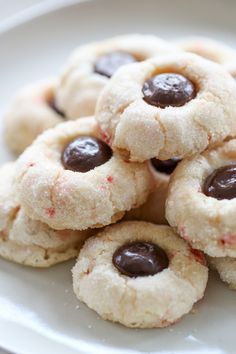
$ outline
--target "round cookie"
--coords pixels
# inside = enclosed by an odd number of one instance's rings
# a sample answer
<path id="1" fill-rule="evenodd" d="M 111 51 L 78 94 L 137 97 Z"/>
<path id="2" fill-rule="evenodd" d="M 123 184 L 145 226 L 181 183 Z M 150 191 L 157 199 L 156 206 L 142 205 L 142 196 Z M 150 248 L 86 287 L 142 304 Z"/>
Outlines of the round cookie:
<path id="1" fill-rule="evenodd" d="M 48 79 L 50 80 L 41 81 L 25 87 L 18 92 L 4 117 L 5 129 L 4 135 L 7 146 L 15 153 L 19 154 L 24 151 L 24 149 L 32 143 L 35 138 L 45 130 L 50 128 L 63 121 L 64 115 L 55 105 L 54 98 L 56 83 L 54 79 Z"/>
<path id="2" fill-rule="evenodd" d="M 56 93 L 56 98 L 57 104 L 66 114 L 71 119 L 94 114 L 97 99 L 101 91 L 105 86 L 115 71 L 121 66 L 132 62 L 144 60 L 160 53 L 165 53 L 173 50 L 173 46 L 162 40 L 152 35 L 143 35 L 133 34 L 116 37 L 82 46 L 75 50 L 69 59 L 62 74 Z"/>
<path id="3" fill-rule="evenodd" d="M 126 213 L 124 219 L 127 220 L 140 220 L 150 222 L 157 224 L 167 224 L 167 221 L 165 217 L 165 204 L 167 196 L 169 182 L 170 176 L 181 159 L 175 158 L 174 159 L 163 161 L 155 159 L 152 159 L 149 164 L 150 170 L 153 175 L 155 182 L 155 188 L 153 192 L 149 196 L 147 200 L 144 204 L 137 208 L 132 209 Z"/>
<path id="4" fill-rule="evenodd" d="M 147 164 L 129 163 L 125 162 L 117 153 L 113 153 L 106 143 L 97 138 L 97 124 L 93 117 L 63 123 L 41 135 L 21 156 L 18 161 L 17 183 L 20 200 L 27 213 L 35 219 L 46 223 L 54 229 L 74 229 L 83 230 L 90 227 L 94 228 L 109 224 L 122 218 L 125 211 L 142 204 L 146 199 L 152 188 L 154 183 Z"/>
<path id="5" fill-rule="evenodd" d="M 92 234 L 91 230 L 81 231 L 64 230 L 58 231 L 52 229 L 45 224 L 31 219 L 20 205 L 17 199 L 14 186 L 15 163 L 7 163 L 0 168 L 0 252 L 0 256 L 6 259 L 22 264 L 35 267 L 48 267 L 57 263 L 76 257 L 80 248 L 85 240 Z"/>
<path id="6" fill-rule="evenodd" d="M 193 54 L 178 52 L 149 59 L 141 63 L 134 63 L 120 69 L 112 78 L 103 91 L 98 101 L 96 116 L 101 132 L 101 136 L 105 136 L 110 145 L 132 161 L 143 161 L 155 157 L 162 160 L 170 159 L 176 156 L 185 157 L 201 151 L 227 137 L 236 133 L 235 117 L 236 113 L 235 103 L 236 95 L 236 89 L 235 80 L 219 65 Z"/>
<path id="7" fill-rule="evenodd" d="M 167 226 L 162 226 L 144 222 L 133 221 L 121 223 L 108 227 L 100 233 L 86 242 L 81 251 L 75 266 L 72 270 L 73 276 L 73 287 L 77 298 L 85 303 L 105 319 L 120 323 L 128 327 L 147 328 L 168 326 L 190 311 L 194 303 L 203 297 L 208 277 L 208 270 L 205 264 L 204 257 L 201 252 L 193 250 Z"/>
<path id="8" fill-rule="evenodd" d="M 222 281 L 226 283 L 231 289 L 236 290 L 236 260 L 235 258 L 225 257 L 208 257 L 208 261 L 211 267 L 217 271 Z"/>
<path id="9" fill-rule="evenodd" d="M 72 230 L 54 230 L 44 223 L 34 220 L 27 216 L 23 208 L 20 208 L 12 222 L 9 229 L 0 231 L 0 256 L 8 260 L 25 265 L 35 267 L 49 267 L 56 264 L 70 259 L 76 257 L 85 240 L 92 234 L 91 230 L 78 231 Z"/>
<path id="10" fill-rule="evenodd" d="M 234 56 L 236 59 L 236 51 L 229 46 L 219 41 L 215 40 L 205 37 L 193 37 L 185 37 L 174 41 L 173 44 L 182 50 L 196 54 L 207 59 L 215 62 L 221 64 L 225 64 L 230 61 L 231 61 Z"/>
<path id="11" fill-rule="evenodd" d="M 190 242 L 193 247 L 201 250 L 213 257 L 236 257 L 236 218 L 235 220 L 236 206 L 236 139 L 232 139 L 221 144 L 216 148 L 208 150 L 200 155 L 181 162 L 176 169 L 171 178 L 166 206 L 166 217 L 170 225 L 175 228 L 180 235 L 186 240 Z"/>

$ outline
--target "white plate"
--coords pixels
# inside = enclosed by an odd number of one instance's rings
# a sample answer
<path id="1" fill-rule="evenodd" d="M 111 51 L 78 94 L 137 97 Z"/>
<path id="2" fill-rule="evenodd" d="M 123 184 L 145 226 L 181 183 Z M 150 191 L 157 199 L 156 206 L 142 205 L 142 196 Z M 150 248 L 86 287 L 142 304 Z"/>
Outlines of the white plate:
<path id="1" fill-rule="evenodd" d="M 74 261 L 56 266 L 48 270 L 36 270 L 19 266 L 0 260 L 0 345 L 17 353 L 28 354 L 74 354 L 152 353 L 235 353 L 236 301 L 236 293 L 227 289 L 215 276 L 211 277 L 204 300 L 197 304 L 195 313 L 187 315 L 177 324 L 169 328 L 160 330 L 132 330 L 102 320 L 93 312 L 78 302 L 72 292 L 70 270 Z M 19 22 L 24 22 L 15 27 L 7 28 L 9 24 L 4 25 L 0 34 L 0 93 L 1 111 L 4 110 L 11 97 L 18 88 L 27 82 L 51 75 L 56 74 L 71 50 L 78 44 L 121 33 L 133 32 L 154 33 L 166 37 L 173 37 L 189 34 L 203 34 L 221 39 L 232 44 L 236 43 L 235 23 L 236 3 L 232 0 L 199 0 L 195 1 L 183 0 L 174 1 L 154 0 L 101 0 L 70 4 L 61 8 L 26 21 L 20 17 Z M 7 161 L 10 157 L 1 141 L 1 162 Z"/>

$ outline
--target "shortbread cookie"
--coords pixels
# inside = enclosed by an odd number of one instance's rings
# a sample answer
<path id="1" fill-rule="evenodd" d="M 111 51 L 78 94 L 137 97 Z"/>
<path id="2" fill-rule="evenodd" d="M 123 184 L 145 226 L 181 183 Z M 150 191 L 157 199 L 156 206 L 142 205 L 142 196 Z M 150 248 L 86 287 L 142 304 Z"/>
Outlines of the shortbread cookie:
<path id="1" fill-rule="evenodd" d="M 86 239 L 92 234 L 91 230 L 80 231 L 64 230 L 59 231 L 51 228 L 47 225 L 39 221 L 33 220 L 27 216 L 23 208 L 20 208 L 9 226 L 9 229 L 0 231 L 0 256 L 8 260 L 28 266 L 39 267 L 48 267 L 61 262 L 68 260 L 77 256 L 80 249 Z"/>
<path id="2" fill-rule="evenodd" d="M 45 80 L 28 86 L 19 91 L 8 110 L 5 116 L 5 139 L 8 146 L 13 152 L 19 154 L 24 151 L 25 148 L 30 145 L 37 136 L 45 130 L 50 128 L 63 121 L 65 115 L 55 106 L 54 95 L 56 83 L 55 80 Z"/>
<path id="3" fill-rule="evenodd" d="M 236 290 L 236 260 L 235 258 L 225 257 L 208 257 L 208 261 L 210 265 L 213 269 L 217 270 L 222 281 L 228 284 L 228 285 L 231 289 Z"/>
<path id="4" fill-rule="evenodd" d="M 182 50 L 189 52 L 199 55 L 207 59 L 223 65 L 232 60 L 234 56 L 236 59 L 236 51 L 229 46 L 219 41 L 215 40 L 205 37 L 185 37 L 177 40 L 172 43 Z"/>
<path id="5" fill-rule="evenodd" d="M 63 123 L 41 135 L 20 157 L 18 163 L 17 183 L 20 200 L 26 211 L 33 218 L 46 223 L 51 227 L 59 230 L 68 228 L 81 230 L 103 226 L 121 219 L 126 211 L 143 203 L 153 187 L 153 179 L 148 168 L 147 164 L 129 163 L 125 162 L 117 153 L 113 153 L 109 146 L 98 138 L 96 121 L 91 117 Z"/>
<path id="6" fill-rule="evenodd" d="M 236 98 L 236 83 L 228 73 L 219 65 L 195 55 L 187 53 L 174 53 L 170 55 L 165 55 L 150 59 L 140 63 L 135 63 L 119 69 L 104 89 L 98 101 L 96 115 L 101 131 L 101 135 L 105 136 L 110 145 L 132 161 L 142 161 L 155 157 L 162 160 L 170 159 L 176 156 L 185 157 L 201 151 L 230 135 L 236 134 L 236 126 L 235 122 L 236 110 L 235 102 Z"/>
<path id="7" fill-rule="evenodd" d="M 181 162 L 176 169 L 171 178 L 166 206 L 166 217 L 171 226 L 175 228 L 181 236 L 191 243 L 193 247 L 201 250 L 213 257 L 236 257 L 236 220 L 235 216 L 236 212 L 236 139 L 223 143 L 214 149 L 207 151 L 198 156 L 192 158 Z"/>
<path id="8" fill-rule="evenodd" d="M 148 328 L 168 326 L 190 311 L 194 303 L 203 297 L 208 277 L 208 270 L 205 264 L 203 253 L 193 250 L 167 226 L 161 226 L 143 222 L 134 221 L 120 223 L 109 227 L 86 242 L 79 255 L 77 262 L 72 271 L 73 275 L 73 286 L 76 296 L 105 319 L 120 323 L 128 327 Z"/>
<path id="9" fill-rule="evenodd" d="M 162 160 L 152 159 L 149 164 L 150 170 L 153 175 L 155 182 L 155 189 L 149 196 L 147 200 L 144 204 L 137 208 L 132 209 L 125 214 L 124 220 L 141 220 L 158 224 L 166 224 L 167 222 L 165 215 L 165 204 L 167 196 L 169 182 L 169 178 L 171 174 L 174 170 L 177 165 L 181 160 L 177 158 L 173 158 L 173 159 L 161 161 Z"/>
<path id="10" fill-rule="evenodd" d="M 101 91 L 107 83 L 109 79 L 119 67 L 134 62 L 144 60 L 160 53 L 165 53 L 173 50 L 173 46 L 162 40 L 152 35 L 123 35 L 125 36 L 116 37 L 82 46 L 76 49 L 68 61 L 62 74 L 60 82 L 56 94 L 57 105 L 64 111 L 69 118 L 77 118 L 83 116 L 93 115 L 95 110 L 96 101 Z"/>
<path id="11" fill-rule="evenodd" d="M 26 265 L 37 267 L 48 267 L 54 264 L 76 257 L 81 246 L 86 238 L 92 234 L 92 230 L 78 231 L 65 230 L 57 231 L 38 221 L 33 220 L 27 216 L 24 210 L 20 205 L 15 192 L 14 185 L 15 163 L 9 163 L 4 165 L 0 169 L 0 256 L 9 260 Z"/>

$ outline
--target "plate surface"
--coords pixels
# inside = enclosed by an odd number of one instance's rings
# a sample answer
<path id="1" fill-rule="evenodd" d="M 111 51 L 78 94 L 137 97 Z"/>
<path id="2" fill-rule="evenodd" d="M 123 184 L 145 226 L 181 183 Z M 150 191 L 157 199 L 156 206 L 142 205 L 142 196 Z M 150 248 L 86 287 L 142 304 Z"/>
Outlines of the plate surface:
<path id="1" fill-rule="evenodd" d="M 195 306 L 195 311 L 185 317 L 177 324 L 169 328 L 160 330 L 131 330 L 102 320 L 92 311 L 77 301 L 72 291 L 70 270 L 73 265 L 73 261 L 56 266 L 48 270 L 34 270 L 0 260 L 0 345 L 17 353 L 32 354 L 71 354 L 75 353 L 86 354 L 98 354 L 177 353 L 235 353 L 236 301 L 236 293 L 227 289 L 215 275 L 211 276 L 204 299 Z M 235 18 L 236 4 L 233 0 L 200 0 L 193 2 L 186 0 L 167 1 L 159 0 L 98 0 L 71 4 L 62 7 L 50 10 L 50 12 L 26 21 L 11 28 L 2 28 L 0 35 L 1 56 L 0 61 L 0 113 L 2 114 L 14 92 L 24 84 L 38 79 L 57 74 L 71 50 L 79 44 L 113 35 L 132 32 L 153 33 L 168 38 L 172 38 L 183 35 L 198 34 L 217 38 L 236 46 Z M 1 138 L 1 152 L 0 157 L 1 163 L 12 158 L 5 148 Z"/>

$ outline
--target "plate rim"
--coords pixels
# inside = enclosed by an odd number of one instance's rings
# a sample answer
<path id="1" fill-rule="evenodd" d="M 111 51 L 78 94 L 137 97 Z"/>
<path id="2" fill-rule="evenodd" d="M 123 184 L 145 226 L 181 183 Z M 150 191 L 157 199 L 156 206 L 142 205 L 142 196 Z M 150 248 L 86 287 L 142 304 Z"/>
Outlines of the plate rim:
<path id="1" fill-rule="evenodd" d="M 5 19 L 0 21 L 0 35 L 6 34 L 8 32 L 28 23 L 32 22 L 32 21 L 56 11 L 60 10 L 64 8 L 68 8 L 74 5 L 78 4 L 82 4 L 88 2 L 94 2 L 100 0 L 55 0 L 52 2 L 47 4 L 44 1 L 17 12 L 16 14 L 10 16 Z"/>

